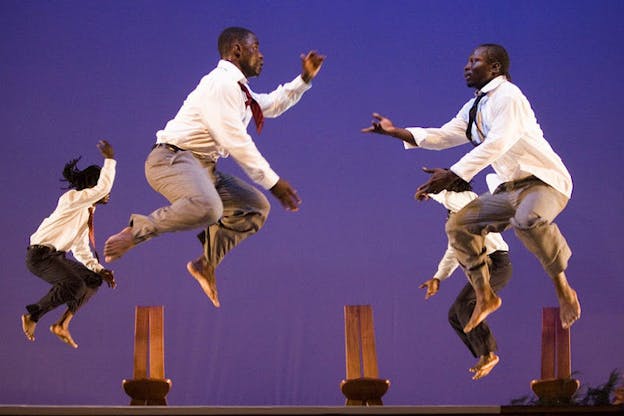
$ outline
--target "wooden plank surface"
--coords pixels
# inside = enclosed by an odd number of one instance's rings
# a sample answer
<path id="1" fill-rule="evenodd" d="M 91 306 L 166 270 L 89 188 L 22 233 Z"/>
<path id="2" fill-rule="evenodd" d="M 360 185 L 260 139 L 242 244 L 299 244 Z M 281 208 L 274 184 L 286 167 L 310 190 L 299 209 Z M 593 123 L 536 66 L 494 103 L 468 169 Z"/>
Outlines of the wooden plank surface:
<path id="1" fill-rule="evenodd" d="M 542 345 L 541 368 L 541 379 L 550 379 L 555 378 L 555 368 L 556 358 L 555 339 L 556 337 L 555 326 L 558 313 L 558 308 L 543 308 L 542 319 Z"/>
<path id="2" fill-rule="evenodd" d="M 570 338 L 570 329 L 563 329 L 558 319 L 555 324 L 556 328 L 556 334 L 557 366 L 557 378 L 565 379 L 571 377 L 571 361 Z"/>
<path id="3" fill-rule="evenodd" d="M 149 341 L 150 355 L 149 359 L 150 365 L 150 378 L 164 379 L 164 325 L 163 321 L 164 315 L 164 306 L 150 306 L 149 311 L 150 343 Z"/>
<path id="4" fill-rule="evenodd" d="M 363 373 L 364 377 L 378 378 L 378 366 L 376 353 L 374 328 L 372 307 L 369 305 L 360 305 L 360 332 L 362 343 L 362 359 Z"/>
<path id="5" fill-rule="evenodd" d="M 346 369 L 346 379 L 352 379 L 362 377 L 361 369 L 360 356 L 361 345 L 360 338 L 360 322 L 359 309 L 357 306 L 349 305 L 344 306 L 345 328 L 345 347 Z"/>
<path id="6" fill-rule="evenodd" d="M 135 309 L 135 323 L 134 346 L 134 364 L 133 379 L 147 378 L 147 362 L 148 340 L 148 332 L 149 318 L 147 309 L 138 305 Z"/>

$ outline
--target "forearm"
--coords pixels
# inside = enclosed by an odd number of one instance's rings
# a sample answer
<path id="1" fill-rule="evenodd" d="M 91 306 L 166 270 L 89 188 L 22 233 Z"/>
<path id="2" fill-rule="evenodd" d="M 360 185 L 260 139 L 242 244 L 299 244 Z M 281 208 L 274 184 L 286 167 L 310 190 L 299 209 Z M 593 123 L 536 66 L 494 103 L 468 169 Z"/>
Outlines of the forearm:
<path id="1" fill-rule="evenodd" d="M 410 131 L 404 128 L 394 127 L 385 134 L 387 135 L 396 138 L 412 146 L 418 146 L 416 142 L 414 137 Z"/>

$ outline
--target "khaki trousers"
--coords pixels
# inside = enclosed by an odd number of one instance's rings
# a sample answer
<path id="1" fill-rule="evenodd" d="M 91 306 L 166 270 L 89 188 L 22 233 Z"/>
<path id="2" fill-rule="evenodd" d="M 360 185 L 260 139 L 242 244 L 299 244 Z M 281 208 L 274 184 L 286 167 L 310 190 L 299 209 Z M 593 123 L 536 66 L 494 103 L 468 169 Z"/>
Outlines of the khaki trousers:
<path id="1" fill-rule="evenodd" d="M 569 202 L 567 197 L 535 177 L 531 177 L 518 181 L 501 184 L 493 194 L 487 193 L 472 201 L 447 221 L 446 230 L 451 246 L 456 250 L 457 259 L 467 272 L 472 283 L 480 281 L 480 277 L 489 280 L 484 240 L 485 235 L 490 232 L 502 232 L 507 229 L 513 227 L 515 233 L 527 249 L 535 255 L 548 275 L 552 278 L 566 269 L 571 251 L 565 239 L 553 221 Z"/>

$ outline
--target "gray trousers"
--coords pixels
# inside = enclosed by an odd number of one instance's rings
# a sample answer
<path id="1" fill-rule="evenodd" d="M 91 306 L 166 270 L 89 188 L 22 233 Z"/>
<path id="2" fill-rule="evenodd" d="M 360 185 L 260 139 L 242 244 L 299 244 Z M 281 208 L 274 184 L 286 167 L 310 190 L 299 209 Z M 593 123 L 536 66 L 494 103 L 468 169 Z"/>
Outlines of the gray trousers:
<path id="1" fill-rule="evenodd" d="M 27 267 L 33 274 L 52 285 L 48 293 L 35 303 L 26 306 L 32 320 L 37 323 L 42 316 L 64 303 L 72 313 L 76 313 L 79 308 L 88 302 L 91 297 L 95 294 L 102 283 L 102 279 L 99 274 L 89 269 L 81 263 L 66 257 L 66 253 L 47 246 L 33 245 L 28 247 L 25 262 Z"/>
<path id="2" fill-rule="evenodd" d="M 221 261 L 226 253 L 247 237 L 258 231 L 266 221 L 270 208 L 267 198 L 253 186 L 233 176 L 216 171 L 215 162 L 197 158 L 189 151 L 175 151 L 165 147 L 156 147 L 149 154 L 145 163 L 145 175 L 150 186 L 169 201 L 170 205 L 159 208 L 147 216 L 133 214 L 130 221 L 135 243 L 144 241 L 164 233 L 197 229 L 203 229 L 199 237 L 204 247 L 204 254 L 209 263 L 216 267 Z"/>
<path id="3" fill-rule="evenodd" d="M 490 232 L 501 232 L 513 226 L 516 235 L 528 250 L 534 254 L 550 277 L 554 277 L 566 269 L 571 251 L 566 241 L 553 221 L 569 202 L 567 197 L 535 177 L 518 181 L 501 184 L 493 194 L 487 193 L 472 201 L 449 219 L 446 224 L 446 230 L 451 246 L 455 249 L 457 258 L 466 271 L 471 282 L 479 281 L 479 278 L 489 280 L 486 251 L 484 241 L 485 235 Z"/>

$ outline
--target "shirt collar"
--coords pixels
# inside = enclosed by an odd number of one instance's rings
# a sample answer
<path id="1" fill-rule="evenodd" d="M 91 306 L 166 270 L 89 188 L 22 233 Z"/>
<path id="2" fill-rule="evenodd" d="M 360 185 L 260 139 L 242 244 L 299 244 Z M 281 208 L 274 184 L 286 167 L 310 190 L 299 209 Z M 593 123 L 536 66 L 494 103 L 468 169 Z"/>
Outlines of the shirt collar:
<path id="1" fill-rule="evenodd" d="M 486 84 L 481 90 L 476 91 L 476 94 L 486 94 L 495 89 L 503 83 L 507 81 L 507 78 L 503 75 L 499 75 Z"/>
<path id="2" fill-rule="evenodd" d="M 226 73 L 233 81 L 237 82 L 241 82 L 244 84 L 248 84 L 248 80 L 240 70 L 240 69 L 230 62 L 226 60 L 221 59 L 218 63 L 217 67 L 223 69 Z"/>

